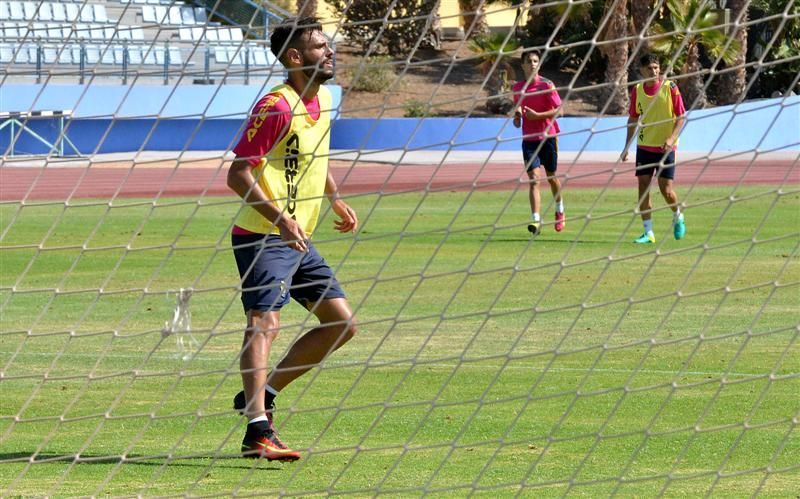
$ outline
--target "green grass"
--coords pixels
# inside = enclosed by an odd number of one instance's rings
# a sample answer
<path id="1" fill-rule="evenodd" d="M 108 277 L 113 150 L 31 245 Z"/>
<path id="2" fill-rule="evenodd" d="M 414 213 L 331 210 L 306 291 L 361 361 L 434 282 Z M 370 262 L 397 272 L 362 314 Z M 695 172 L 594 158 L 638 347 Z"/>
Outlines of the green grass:
<path id="1" fill-rule="evenodd" d="M 559 235 L 550 226 L 533 242 L 525 231 L 527 200 L 523 193 L 502 192 L 365 195 L 351 198 L 364 226 L 357 238 L 334 234 L 329 213 L 323 219 L 314 243 L 336 269 L 360 320 L 360 334 L 320 369 L 310 372 L 280 394 L 278 420 L 283 438 L 305 453 L 302 461 L 289 465 L 236 458 L 244 421 L 229 409 L 231 396 L 240 389 L 237 358 L 243 320 L 227 233 L 237 204 L 229 199 L 92 202 L 0 206 L 2 241 L 0 288 L 0 496 L 281 494 L 334 493 L 449 496 L 554 496 L 651 495 L 794 496 L 800 488 L 800 341 L 797 322 L 800 305 L 800 193 L 765 187 L 697 188 L 685 192 L 688 238 L 676 243 L 669 233 L 669 211 L 655 212 L 658 246 L 642 248 L 630 243 L 642 229 L 632 210 L 631 190 L 567 191 L 568 227 Z M 203 348 L 191 362 L 176 358 L 176 339 L 160 334 L 174 307 L 174 289 L 194 287 L 191 304 L 193 331 Z M 298 305 L 285 309 L 277 353 L 313 322 Z"/>

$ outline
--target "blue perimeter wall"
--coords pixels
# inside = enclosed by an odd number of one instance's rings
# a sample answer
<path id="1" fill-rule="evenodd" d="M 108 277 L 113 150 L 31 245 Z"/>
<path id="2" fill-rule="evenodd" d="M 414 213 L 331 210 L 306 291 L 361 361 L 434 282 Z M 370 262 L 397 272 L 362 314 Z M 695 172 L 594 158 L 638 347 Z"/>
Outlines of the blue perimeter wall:
<path id="1" fill-rule="evenodd" d="M 82 154 L 152 150 L 226 150 L 233 147 L 241 134 L 247 114 L 259 97 L 278 81 L 260 85 L 178 86 L 66 85 L 3 85 L 0 89 L 0 111 L 55 110 L 71 109 L 74 113 L 66 134 Z M 519 150 L 520 131 L 506 118 L 345 118 L 335 120 L 331 133 L 333 149 L 346 150 Z M 680 145 L 683 151 L 732 152 L 755 150 L 800 150 L 800 95 L 787 98 L 753 101 L 734 107 L 730 106 L 690 112 Z M 562 130 L 559 140 L 560 151 L 619 151 L 624 144 L 626 117 L 565 117 L 558 120 Z M 16 153 L 47 153 L 47 148 L 26 133 L 15 142 Z M 50 142 L 57 136 L 57 127 L 52 120 L 35 120 L 27 124 Z M 0 131 L 0 149 L 6 151 L 10 140 L 10 126 Z M 336 107 L 341 99 L 341 87 L 331 85 Z"/>

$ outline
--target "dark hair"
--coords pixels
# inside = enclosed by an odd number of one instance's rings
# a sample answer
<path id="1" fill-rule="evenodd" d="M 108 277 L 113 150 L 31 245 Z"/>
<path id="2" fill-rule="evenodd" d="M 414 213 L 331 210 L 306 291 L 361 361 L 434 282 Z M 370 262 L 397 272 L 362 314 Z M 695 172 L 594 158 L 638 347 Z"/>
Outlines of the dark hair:
<path id="1" fill-rule="evenodd" d="M 287 18 L 274 28 L 270 37 L 270 50 L 281 62 L 283 56 L 288 48 L 298 48 L 300 39 L 302 41 L 304 34 L 316 31 L 321 31 L 322 28 L 318 18 L 309 16 L 308 17 L 292 18 Z"/>
<path id="2" fill-rule="evenodd" d="M 523 52 L 520 57 L 520 63 L 524 65 L 526 61 L 529 60 L 530 56 L 535 55 L 541 60 L 541 52 L 537 49 L 524 49 Z"/>
<path id="3" fill-rule="evenodd" d="M 658 57 L 655 54 L 649 53 L 642 56 L 639 60 L 640 66 L 643 67 L 648 66 L 654 63 L 659 64 L 660 67 L 660 62 Z"/>

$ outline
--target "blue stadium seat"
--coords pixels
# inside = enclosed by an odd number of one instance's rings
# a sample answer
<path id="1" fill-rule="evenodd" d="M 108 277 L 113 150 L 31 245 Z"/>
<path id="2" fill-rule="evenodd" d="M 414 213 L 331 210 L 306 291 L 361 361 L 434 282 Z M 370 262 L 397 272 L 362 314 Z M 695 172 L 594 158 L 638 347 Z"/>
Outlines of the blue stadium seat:
<path id="1" fill-rule="evenodd" d="M 180 8 L 176 6 L 170 6 L 169 9 L 168 20 L 169 18 L 169 24 L 177 25 L 181 25 L 183 22 Z"/>
<path id="2" fill-rule="evenodd" d="M 12 61 L 14 53 L 13 46 L 11 45 L 2 44 L 0 47 L 0 63 L 9 63 Z"/>
<path id="3" fill-rule="evenodd" d="M 194 13 L 194 8 L 184 6 L 179 8 L 181 17 L 181 24 L 187 24 L 191 25 L 196 24 Z"/>
<path id="4" fill-rule="evenodd" d="M 80 20 L 83 22 L 94 22 L 94 11 L 91 4 L 84 4 L 80 11 Z"/>
<path id="5" fill-rule="evenodd" d="M 92 45 L 85 46 L 86 60 L 87 64 L 97 64 L 100 60 L 100 52 L 99 47 Z"/>
<path id="6" fill-rule="evenodd" d="M 142 21 L 146 23 L 157 23 L 156 13 L 155 8 L 151 6 L 146 5 L 142 7 Z"/>
<path id="7" fill-rule="evenodd" d="M 225 47 L 219 46 L 214 46 L 214 57 L 217 63 L 223 63 L 227 64 L 230 60 L 228 53 Z"/>
<path id="8" fill-rule="evenodd" d="M 95 22 L 105 23 L 109 21 L 106 10 L 105 5 L 101 4 L 93 4 L 94 18 Z"/>
<path id="9" fill-rule="evenodd" d="M 73 62 L 72 55 L 72 51 L 70 47 L 64 46 L 58 55 L 58 64 L 72 64 Z M 75 61 L 75 65 L 79 63 L 79 61 Z"/>
<path id="10" fill-rule="evenodd" d="M 73 22 L 79 19 L 79 11 L 80 10 L 78 6 L 74 4 L 65 4 L 66 16 L 66 21 Z"/>
<path id="11" fill-rule="evenodd" d="M 46 46 L 48 47 L 43 47 L 43 62 L 47 64 L 56 64 L 58 57 L 58 53 L 56 48 L 51 46 Z"/>
<path id="12" fill-rule="evenodd" d="M 61 3 L 52 3 L 52 19 L 55 21 L 67 21 L 67 10 L 65 5 Z"/>
<path id="13" fill-rule="evenodd" d="M 24 10 L 21 3 L 12 1 L 13 2 L 8 2 L 9 10 L 9 18 L 15 20 L 22 20 L 26 19 Z"/>
<path id="14" fill-rule="evenodd" d="M 43 2 L 38 5 L 37 19 L 44 21 L 53 21 L 53 13 L 50 2 Z"/>
<path id="15" fill-rule="evenodd" d="M 31 2 L 25 1 L 27 2 L 22 2 L 21 1 L 24 15 L 24 19 L 28 19 L 28 20 L 36 18 L 37 8 L 37 4 Z M 14 2 L 17 3 L 19 2 Z"/>
<path id="16" fill-rule="evenodd" d="M 142 55 L 140 47 L 136 46 L 129 46 L 128 49 L 129 59 L 129 63 L 133 65 L 140 65 L 142 62 Z"/>

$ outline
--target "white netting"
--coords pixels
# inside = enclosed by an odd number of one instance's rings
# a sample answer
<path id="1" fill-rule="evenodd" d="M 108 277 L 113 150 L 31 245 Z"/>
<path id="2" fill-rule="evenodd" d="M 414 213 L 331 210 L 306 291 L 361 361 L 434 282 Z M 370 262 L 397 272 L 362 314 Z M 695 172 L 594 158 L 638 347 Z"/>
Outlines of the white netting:
<path id="1" fill-rule="evenodd" d="M 331 170 L 362 224 L 355 236 L 335 234 L 326 201 L 314 243 L 338 274 L 360 324 L 357 337 L 279 394 L 275 418 L 282 437 L 304 456 L 297 464 L 269 464 L 238 457 L 245 421 L 230 405 L 241 384 L 239 361 L 244 323 L 229 233 L 242 203 L 224 184 L 227 168 L 251 106 L 286 74 L 270 52 L 264 33 L 297 5 L 159 0 L 0 1 L 0 144 L 4 151 L 0 181 L 0 496 L 143 495 L 469 495 L 794 496 L 800 486 L 800 298 L 800 172 L 797 135 L 800 8 L 795 0 L 627 2 L 619 0 L 504 3 L 411 1 L 347 2 L 300 6 L 329 16 L 323 27 L 337 47 L 338 128 L 355 116 L 375 120 L 334 136 Z M 690 231 L 683 241 L 673 240 L 669 209 L 653 185 L 656 244 L 640 247 L 630 242 L 641 232 L 632 161 L 621 163 L 629 87 L 640 80 L 638 58 L 646 51 L 659 52 L 668 77 L 679 82 L 689 114 L 678 156 L 676 185 Z M 522 45 L 542 51 L 542 73 L 554 80 L 565 106 L 558 175 L 564 188 L 568 227 L 554 233 L 552 195 L 542 182 L 543 233 L 529 237 L 528 181 L 510 118 L 492 113 L 507 106 Z M 317 320 L 294 303 L 285 309 L 271 364 Z M 419 121 L 390 121 L 403 113 Z M 489 115 L 498 121 L 475 129 Z"/>

